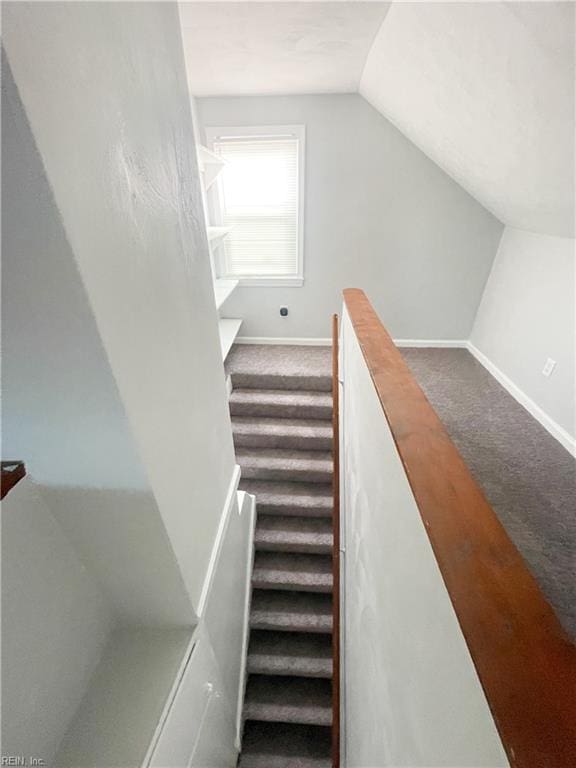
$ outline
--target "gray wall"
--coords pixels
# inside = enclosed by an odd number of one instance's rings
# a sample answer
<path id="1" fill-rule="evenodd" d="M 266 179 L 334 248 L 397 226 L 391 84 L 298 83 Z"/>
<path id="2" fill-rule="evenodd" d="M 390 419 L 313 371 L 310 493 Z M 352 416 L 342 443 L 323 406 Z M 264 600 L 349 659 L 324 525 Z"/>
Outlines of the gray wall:
<path id="1" fill-rule="evenodd" d="M 198 98 L 199 120 L 204 127 L 233 125 L 306 124 L 306 157 L 304 287 L 240 287 L 224 306 L 224 315 L 244 317 L 242 336 L 329 337 L 330 315 L 340 309 L 340 291 L 347 286 L 364 288 L 386 326 L 396 339 L 467 339 L 502 232 L 502 225 L 358 95 L 330 95 L 322 96 Z M 289 317 L 279 317 L 279 306 L 289 306 Z"/>
<path id="2" fill-rule="evenodd" d="M 507 227 L 485 290 L 471 336 L 472 343 L 526 395 L 574 439 L 576 435 L 576 240 L 529 233 Z M 541 374 L 548 356 L 558 363 L 549 379 Z"/>

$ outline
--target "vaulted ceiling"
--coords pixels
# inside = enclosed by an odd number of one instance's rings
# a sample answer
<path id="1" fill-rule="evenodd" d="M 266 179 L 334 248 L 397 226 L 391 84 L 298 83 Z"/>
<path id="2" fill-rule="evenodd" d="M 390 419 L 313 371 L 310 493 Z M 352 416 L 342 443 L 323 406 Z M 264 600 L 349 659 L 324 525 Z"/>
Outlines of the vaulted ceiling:
<path id="1" fill-rule="evenodd" d="M 575 4 L 568 2 L 397 2 L 390 3 L 368 2 L 201 2 L 181 4 L 184 47 L 191 92 L 195 95 L 219 95 L 359 92 L 443 169 L 504 223 L 529 231 L 575 237 L 575 204 L 574 181 L 575 155 L 574 94 L 575 78 Z"/>
<path id="2" fill-rule="evenodd" d="M 357 90 L 368 53 L 384 17 L 389 4 L 376 2 L 200 2 L 179 4 L 185 55 L 191 92 L 195 95 L 279 94 L 352 92 Z"/>

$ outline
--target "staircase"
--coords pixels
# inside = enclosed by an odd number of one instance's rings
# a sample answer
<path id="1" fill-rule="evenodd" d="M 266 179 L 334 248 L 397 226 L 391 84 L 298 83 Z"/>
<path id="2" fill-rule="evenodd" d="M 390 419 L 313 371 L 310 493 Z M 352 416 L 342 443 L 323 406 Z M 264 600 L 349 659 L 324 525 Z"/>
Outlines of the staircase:
<path id="1" fill-rule="evenodd" d="M 241 488 L 256 496 L 257 512 L 247 680 L 244 708 L 244 733 L 239 768 L 331 768 L 332 678 L 332 433 L 331 360 L 329 347 L 235 346 L 226 362 L 233 386 L 230 403 L 237 460 L 242 470 Z"/>

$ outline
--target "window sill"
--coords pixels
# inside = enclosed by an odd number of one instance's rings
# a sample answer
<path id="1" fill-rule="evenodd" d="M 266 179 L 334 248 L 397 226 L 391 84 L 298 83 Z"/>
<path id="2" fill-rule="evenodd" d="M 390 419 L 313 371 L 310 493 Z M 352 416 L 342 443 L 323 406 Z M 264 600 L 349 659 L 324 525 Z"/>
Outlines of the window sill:
<path id="1" fill-rule="evenodd" d="M 239 287 L 301 287 L 304 283 L 303 277 L 260 277 L 242 278 L 235 277 L 230 279 L 238 280 Z"/>

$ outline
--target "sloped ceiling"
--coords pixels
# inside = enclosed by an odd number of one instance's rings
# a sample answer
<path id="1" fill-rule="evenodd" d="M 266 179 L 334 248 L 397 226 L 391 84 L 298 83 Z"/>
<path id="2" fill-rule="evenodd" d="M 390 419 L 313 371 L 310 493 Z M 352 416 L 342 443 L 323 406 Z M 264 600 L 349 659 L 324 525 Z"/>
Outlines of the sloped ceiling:
<path id="1" fill-rule="evenodd" d="M 368 56 L 359 92 L 418 146 L 503 222 L 521 229 L 564 236 L 574 236 L 574 5 L 570 3 L 393 3 Z"/>
<path id="2" fill-rule="evenodd" d="M 415 2 L 398 0 L 392 3 L 366 2 L 198 2 L 180 4 L 186 62 L 191 92 L 196 95 L 332 93 L 357 91 L 502 222 L 527 231 L 571 237 L 575 237 L 575 126 L 574 122 L 575 4 L 570 2 Z"/>
<path id="3" fill-rule="evenodd" d="M 356 92 L 368 53 L 390 3 L 369 2 L 197 2 L 180 4 L 181 25 L 190 90 L 195 96 L 216 95 L 279 94 Z"/>

